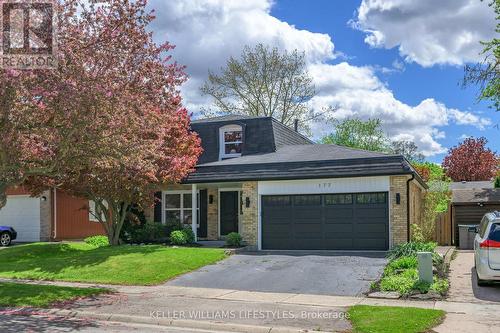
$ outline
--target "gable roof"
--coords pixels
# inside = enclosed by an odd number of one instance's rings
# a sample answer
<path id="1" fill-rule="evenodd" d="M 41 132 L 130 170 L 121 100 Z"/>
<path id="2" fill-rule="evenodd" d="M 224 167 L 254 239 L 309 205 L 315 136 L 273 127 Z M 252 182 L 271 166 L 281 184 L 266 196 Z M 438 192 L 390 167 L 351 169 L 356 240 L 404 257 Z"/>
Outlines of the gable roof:
<path id="1" fill-rule="evenodd" d="M 489 203 L 500 204 L 500 189 L 487 188 L 485 189 L 477 189 L 456 189 L 452 191 L 452 204 L 464 204 L 485 203 Z"/>

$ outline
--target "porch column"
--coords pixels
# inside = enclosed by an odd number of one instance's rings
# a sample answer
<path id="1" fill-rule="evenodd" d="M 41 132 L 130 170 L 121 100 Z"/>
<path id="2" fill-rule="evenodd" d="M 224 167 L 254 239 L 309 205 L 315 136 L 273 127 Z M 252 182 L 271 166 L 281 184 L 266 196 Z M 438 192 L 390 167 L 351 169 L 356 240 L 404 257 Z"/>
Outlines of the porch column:
<path id="1" fill-rule="evenodd" d="M 192 184 L 192 230 L 194 234 L 195 238 L 195 242 L 197 242 L 197 195 L 197 186 L 196 184 Z"/>

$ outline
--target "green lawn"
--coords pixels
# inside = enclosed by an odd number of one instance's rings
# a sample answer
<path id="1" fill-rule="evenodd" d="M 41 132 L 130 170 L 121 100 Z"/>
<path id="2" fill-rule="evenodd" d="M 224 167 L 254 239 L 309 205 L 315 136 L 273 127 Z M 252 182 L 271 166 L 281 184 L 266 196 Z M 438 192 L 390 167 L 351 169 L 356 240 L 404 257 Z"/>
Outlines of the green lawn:
<path id="1" fill-rule="evenodd" d="M 350 308 L 349 313 L 349 317 L 353 326 L 353 332 L 360 333 L 398 333 L 402 332 L 409 333 L 426 332 L 441 322 L 445 316 L 445 312 L 440 310 L 405 307 L 372 306 L 362 305 L 357 305 Z"/>
<path id="2" fill-rule="evenodd" d="M 97 288 L 85 288 L 65 287 L 46 285 L 38 285 L 14 283 L 0 283 L 0 306 L 21 307 L 19 306 L 47 307 L 53 303 L 60 301 L 65 301 L 81 297 L 85 297 L 107 292 L 107 289 Z"/>
<path id="3" fill-rule="evenodd" d="M 84 243 L 37 243 L 12 247 L 0 251 L 0 277 L 9 278 L 71 281 L 131 285 L 149 285 L 158 284 L 179 275 L 216 262 L 226 257 L 224 249 L 186 248 L 175 248 L 157 245 L 135 246 L 128 245 L 104 247 L 97 248 Z"/>

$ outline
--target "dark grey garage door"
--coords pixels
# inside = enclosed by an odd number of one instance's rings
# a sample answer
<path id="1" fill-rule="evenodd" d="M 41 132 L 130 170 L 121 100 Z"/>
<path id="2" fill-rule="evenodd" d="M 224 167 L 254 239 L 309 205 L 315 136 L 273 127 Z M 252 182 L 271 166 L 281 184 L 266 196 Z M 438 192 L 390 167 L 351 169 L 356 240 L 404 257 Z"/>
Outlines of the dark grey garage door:
<path id="1" fill-rule="evenodd" d="M 262 196 L 262 249 L 299 250 L 388 250 L 388 207 L 387 192 L 380 193 L 331 194 L 311 195 L 282 195 Z"/>

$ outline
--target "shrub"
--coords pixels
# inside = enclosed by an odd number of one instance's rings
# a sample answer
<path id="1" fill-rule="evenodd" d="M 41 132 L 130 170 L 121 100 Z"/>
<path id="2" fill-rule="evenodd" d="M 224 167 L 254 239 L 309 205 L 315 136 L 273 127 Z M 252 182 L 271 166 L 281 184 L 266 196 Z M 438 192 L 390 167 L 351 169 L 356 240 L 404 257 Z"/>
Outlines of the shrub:
<path id="1" fill-rule="evenodd" d="M 242 243 L 242 238 L 240 234 L 236 232 L 230 232 L 226 237 L 226 245 L 232 247 L 240 247 Z"/>
<path id="2" fill-rule="evenodd" d="M 424 294 L 428 292 L 430 288 L 431 284 L 432 283 L 422 281 L 418 281 L 414 284 L 413 289 L 414 290 L 420 291 L 419 292 Z"/>
<path id="3" fill-rule="evenodd" d="M 494 184 L 494 188 L 500 188 L 500 176 L 497 176 L 495 179 Z"/>
<path id="4" fill-rule="evenodd" d="M 167 220 L 164 226 L 164 234 L 166 235 L 170 235 L 172 231 L 179 230 L 183 230 L 184 227 L 183 226 L 178 220 L 174 219 L 170 220 Z"/>
<path id="5" fill-rule="evenodd" d="M 429 241 L 433 239 L 435 231 L 436 220 L 441 212 L 442 213 L 447 212 L 451 197 L 451 193 L 448 188 L 448 185 L 444 182 L 436 182 L 431 187 L 424 195 L 422 204 L 421 229 L 424 240 Z"/>
<path id="6" fill-rule="evenodd" d="M 418 265 L 418 261 L 416 257 L 412 256 L 409 256 L 405 257 L 401 257 L 390 262 L 386 267 L 384 271 L 384 275 L 391 275 L 400 270 L 412 269 L 416 269 Z"/>
<path id="7" fill-rule="evenodd" d="M 434 281 L 435 282 L 431 285 L 430 286 L 429 290 L 431 290 L 436 292 L 442 295 L 445 295 L 447 292 L 449 288 L 449 282 L 445 279 L 435 278 Z"/>
<path id="8" fill-rule="evenodd" d="M 411 241 L 414 242 L 424 242 L 424 238 L 422 230 L 422 228 L 418 225 L 414 223 L 410 225 L 411 235 Z"/>
<path id="9" fill-rule="evenodd" d="M 418 274 L 417 269 L 412 268 L 404 271 L 400 274 L 396 274 L 385 276 L 381 279 L 380 284 L 380 290 L 385 291 L 396 291 L 403 295 L 407 295 L 413 290 L 414 286 L 418 281 Z"/>
<path id="10" fill-rule="evenodd" d="M 131 235 L 130 240 L 133 243 L 155 243 L 165 241 L 166 237 L 164 230 L 164 226 L 159 223 L 149 221 L 144 224 L 137 227 Z"/>
<path id="11" fill-rule="evenodd" d="M 91 236 L 84 239 L 84 242 L 90 245 L 97 247 L 109 246 L 109 241 L 107 236 L 101 235 L 97 235 L 95 236 Z"/>
<path id="12" fill-rule="evenodd" d="M 192 227 L 185 227 L 180 231 L 184 234 L 186 241 L 186 243 L 190 244 L 194 243 L 195 239 L 195 237 L 194 233 L 191 228 Z"/>
<path id="13" fill-rule="evenodd" d="M 409 242 L 398 245 L 394 246 L 388 253 L 388 258 L 391 260 L 407 256 L 416 256 L 418 252 L 434 252 L 435 248 L 436 248 L 437 244 L 433 242 Z"/>
<path id="14" fill-rule="evenodd" d="M 175 230 L 171 232 L 170 237 L 170 243 L 173 245 L 184 245 L 188 243 L 186 236 L 186 233 L 181 230 Z"/>

